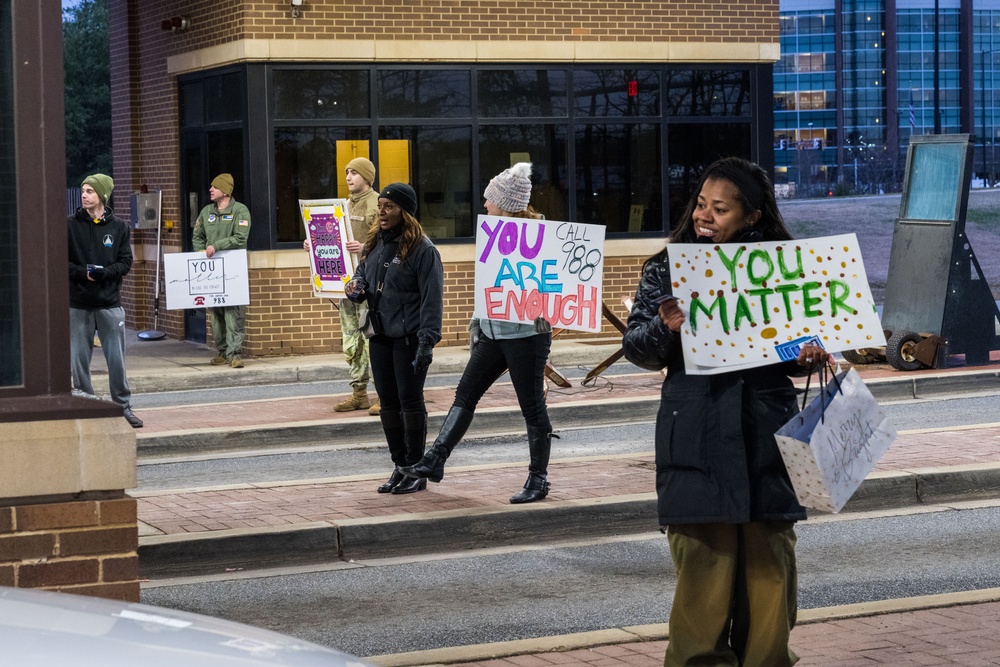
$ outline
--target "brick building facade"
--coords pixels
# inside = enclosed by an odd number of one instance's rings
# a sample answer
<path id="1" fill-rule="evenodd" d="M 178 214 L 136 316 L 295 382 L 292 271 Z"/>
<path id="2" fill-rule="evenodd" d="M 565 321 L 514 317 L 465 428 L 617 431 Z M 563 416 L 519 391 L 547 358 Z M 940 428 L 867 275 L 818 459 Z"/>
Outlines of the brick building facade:
<path id="1" fill-rule="evenodd" d="M 311 295 L 308 264 L 289 203 L 308 194 L 303 174 L 319 172 L 312 149 L 336 166 L 341 143 L 353 141 L 386 172 L 386 141 L 404 139 L 410 152 L 406 171 L 421 200 L 419 216 L 439 247 L 445 267 L 445 318 L 442 345 L 464 344 L 473 304 L 473 223 L 486 182 L 516 155 L 527 154 L 559 194 L 548 218 L 608 224 L 604 281 L 605 302 L 620 316 L 626 315 L 619 297 L 633 292 L 642 262 L 659 247 L 701 167 L 722 155 L 738 154 L 771 167 L 771 66 L 778 56 L 778 2 L 659 2 L 456 0 L 350 3 L 337 0 L 289 2 L 110 0 L 114 175 L 120 196 L 145 186 L 163 191 L 163 252 L 190 250 L 191 219 L 206 202 L 208 181 L 223 170 L 237 178 L 235 197 L 251 209 L 250 267 L 251 303 L 247 311 L 246 353 L 253 356 L 339 351 L 341 334 L 332 304 Z M 126 284 L 125 307 L 136 329 L 152 327 L 156 231 L 139 230 L 134 234 L 136 262 Z M 403 115 L 390 109 L 388 82 L 401 74 L 441 88 L 443 101 L 403 98 Z M 197 339 L 204 327 L 190 311 L 165 311 L 161 302 L 158 326 L 172 337 Z M 531 83 L 503 89 L 503 96 L 532 111 L 496 114 L 483 104 L 489 85 L 503 78 Z M 308 105 L 287 104 L 307 81 L 323 81 Z M 317 191 L 331 197 L 344 176 L 334 169 Z M 348 93 L 327 96 L 341 111 L 319 108 L 328 92 L 349 79 Z M 506 137 L 519 133 L 535 142 L 529 149 Z M 119 196 L 115 208 L 127 214 L 128 198 Z M 607 322 L 601 336 L 618 335 Z"/>

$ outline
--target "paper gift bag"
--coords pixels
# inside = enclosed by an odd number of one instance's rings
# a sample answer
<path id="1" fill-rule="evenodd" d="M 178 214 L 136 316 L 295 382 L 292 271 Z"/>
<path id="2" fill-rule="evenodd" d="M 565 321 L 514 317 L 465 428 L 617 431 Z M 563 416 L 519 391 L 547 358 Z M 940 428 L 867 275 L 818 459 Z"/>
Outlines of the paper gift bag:
<path id="1" fill-rule="evenodd" d="M 804 410 L 781 428 L 775 436 L 798 500 L 803 506 L 835 513 L 841 510 L 896 437 L 897 433 L 854 368 L 836 376 Z"/>

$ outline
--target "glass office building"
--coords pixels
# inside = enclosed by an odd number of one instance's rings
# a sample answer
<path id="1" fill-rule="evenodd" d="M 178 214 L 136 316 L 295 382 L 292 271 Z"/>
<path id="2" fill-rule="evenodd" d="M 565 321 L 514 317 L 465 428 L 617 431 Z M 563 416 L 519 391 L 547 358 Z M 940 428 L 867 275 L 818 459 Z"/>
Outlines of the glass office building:
<path id="1" fill-rule="evenodd" d="M 780 5 L 781 59 L 775 66 L 774 89 L 776 181 L 782 185 L 782 194 L 814 196 L 829 193 L 897 191 L 901 183 L 903 163 L 910 134 L 965 133 L 976 134 L 976 179 L 994 181 L 999 170 L 993 150 L 1000 130 L 996 123 L 996 70 L 1000 63 L 1000 0 L 782 0 Z"/>

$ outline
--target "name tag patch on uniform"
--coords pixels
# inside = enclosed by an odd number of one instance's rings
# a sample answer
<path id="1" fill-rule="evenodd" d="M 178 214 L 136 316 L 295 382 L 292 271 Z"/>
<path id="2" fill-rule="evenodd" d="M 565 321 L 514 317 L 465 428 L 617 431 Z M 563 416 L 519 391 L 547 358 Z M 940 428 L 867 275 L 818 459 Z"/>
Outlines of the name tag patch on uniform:
<path id="1" fill-rule="evenodd" d="M 239 221 L 238 219 L 238 225 L 241 226 L 248 226 L 249 224 L 249 220 L 244 219 L 240 219 Z"/>
<path id="2" fill-rule="evenodd" d="M 229 214 L 227 215 L 223 215 L 222 218 L 223 221 L 230 221 L 234 218 L 233 214 Z"/>

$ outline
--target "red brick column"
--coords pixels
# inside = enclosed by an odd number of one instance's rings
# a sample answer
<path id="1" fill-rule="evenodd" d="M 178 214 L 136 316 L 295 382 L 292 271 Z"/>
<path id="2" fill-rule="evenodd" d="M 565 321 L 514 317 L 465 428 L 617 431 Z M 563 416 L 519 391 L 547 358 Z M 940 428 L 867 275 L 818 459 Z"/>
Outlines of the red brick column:
<path id="1" fill-rule="evenodd" d="M 114 499 L 91 500 L 0 506 L 0 585 L 45 589 L 131 601 L 139 600 L 138 546 L 136 504 L 134 499 L 124 496 Z"/>

